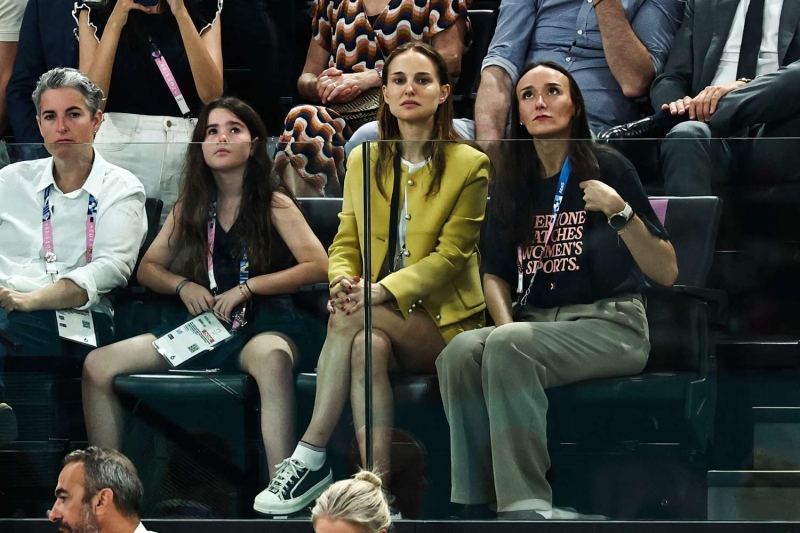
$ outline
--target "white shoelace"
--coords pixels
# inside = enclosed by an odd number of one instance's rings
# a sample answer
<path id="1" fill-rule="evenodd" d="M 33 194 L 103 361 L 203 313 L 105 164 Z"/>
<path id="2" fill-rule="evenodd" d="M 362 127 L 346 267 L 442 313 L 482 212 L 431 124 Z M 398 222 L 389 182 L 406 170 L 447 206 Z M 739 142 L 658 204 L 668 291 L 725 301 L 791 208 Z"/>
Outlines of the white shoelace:
<path id="1" fill-rule="evenodd" d="M 306 465 L 301 461 L 290 457 L 284 460 L 276 466 L 277 469 L 275 477 L 270 483 L 268 487 L 269 491 L 276 494 L 282 494 L 288 484 L 294 479 L 299 479 L 301 474 L 300 470 L 307 469 Z"/>

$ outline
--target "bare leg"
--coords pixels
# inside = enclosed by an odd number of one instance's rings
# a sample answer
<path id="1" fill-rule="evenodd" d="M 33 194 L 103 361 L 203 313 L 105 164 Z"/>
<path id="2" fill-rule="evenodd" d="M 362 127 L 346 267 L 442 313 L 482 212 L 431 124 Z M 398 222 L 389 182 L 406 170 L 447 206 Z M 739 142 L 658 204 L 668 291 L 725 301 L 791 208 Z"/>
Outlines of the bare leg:
<path id="1" fill-rule="evenodd" d="M 261 427 L 269 471 L 270 479 L 275 476 L 275 465 L 291 455 L 295 442 L 295 401 L 293 372 L 297 351 L 292 343 L 279 334 L 267 332 L 256 336 L 248 342 L 242 350 L 239 357 L 240 368 L 255 378 L 259 388 L 261 405 Z"/>
<path id="2" fill-rule="evenodd" d="M 84 415 L 86 422 L 89 444 L 108 448 L 119 449 L 121 445 L 124 423 L 121 405 L 112 387 L 113 380 L 117 375 L 135 372 L 156 371 L 168 368 L 168 364 L 152 345 L 155 335 L 145 334 L 94 350 L 88 356 L 83 367 L 82 391 Z"/>
<path id="3" fill-rule="evenodd" d="M 384 487 L 388 488 L 390 480 L 390 462 L 394 417 L 394 407 L 392 390 L 389 380 L 389 369 L 396 370 L 397 365 L 392 352 L 390 339 L 382 330 L 373 329 L 372 350 L 372 377 L 374 416 L 373 421 L 373 449 L 375 461 L 374 469 L 381 477 Z M 365 332 L 361 331 L 354 339 L 351 360 L 351 400 L 353 419 L 360 451 L 362 464 L 366 467 L 366 437 L 365 368 Z"/>
<path id="4" fill-rule="evenodd" d="M 385 487 L 389 488 L 394 417 L 393 396 L 388 373 L 397 371 L 435 373 L 435 360 L 446 346 L 437 326 L 426 313 L 412 314 L 405 320 L 400 313 L 388 307 L 375 307 L 373 314 L 374 323 L 373 334 L 372 372 L 373 404 L 373 455 Z M 365 411 L 366 405 L 364 390 L 365 361 L 364 348 L 364 335 L 362 330 L 353 343 L 351 362 L 351 402 L 362 462 L 366 467 Z"/>

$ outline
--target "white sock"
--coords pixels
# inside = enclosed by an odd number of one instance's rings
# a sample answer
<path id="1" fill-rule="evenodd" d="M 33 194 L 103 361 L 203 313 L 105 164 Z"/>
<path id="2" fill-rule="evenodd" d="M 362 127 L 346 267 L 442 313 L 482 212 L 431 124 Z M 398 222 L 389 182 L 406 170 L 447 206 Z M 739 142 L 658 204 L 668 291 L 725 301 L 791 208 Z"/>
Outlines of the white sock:
<path id="1" fill-rule="evenodd" d="M 325 448 L 321 449 L 307 443 L 300 441 L 292 455 L 292 458 L 303 462 L 310 470 L 315 471 L 319 470 L 324 464 L 326 460 L 326 453 Z"/>

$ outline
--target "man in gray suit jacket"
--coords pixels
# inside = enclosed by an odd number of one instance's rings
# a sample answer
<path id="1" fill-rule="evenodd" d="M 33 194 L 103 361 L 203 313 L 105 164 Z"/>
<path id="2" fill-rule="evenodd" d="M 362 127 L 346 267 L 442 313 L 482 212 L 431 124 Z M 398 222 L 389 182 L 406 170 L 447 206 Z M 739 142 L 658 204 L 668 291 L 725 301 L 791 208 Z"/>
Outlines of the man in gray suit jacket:
<path id="1" fill-rule="evenodd" d="M 610 137 L 624 138 L 652 134 L 659 128 L 670 128 L 660 147 L 666 194 L 682 196 L 711 194 L 713 187 L 722 183 L 737 169 L 751 178 L 773 181 L 800 180 L 800 168 L 792 159 L 800 148 L 800 140 L 745 140 L 744 137 L 800 137 L 800 2 L 795 0 L 719 0 L 687 0 L 682 25 L 675 39 L 664 71 L 653 83 L 650 94 L 653 106 L 663 111 L 633 127 L 635 123 L 623 126 L 629 133 Z M 757 62 L 754 79 L 738 78 L 737 63 L 740 71 L 746 19 L 750 19 L 749 6 L 757 5 L 763 19 L 760 46 L 757 41 L 754 52 Z"/>

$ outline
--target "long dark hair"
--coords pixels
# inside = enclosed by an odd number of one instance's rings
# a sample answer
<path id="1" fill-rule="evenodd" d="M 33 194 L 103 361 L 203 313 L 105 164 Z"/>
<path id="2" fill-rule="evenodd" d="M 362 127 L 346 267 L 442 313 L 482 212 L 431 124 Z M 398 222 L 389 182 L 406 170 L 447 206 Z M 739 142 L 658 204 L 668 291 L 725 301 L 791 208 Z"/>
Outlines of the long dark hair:
<path id="1" fill-rule="evenodd" d="M 236 116 L 248 129 L 253 139 L 258 138 L 244 172 L 242 193 L 237 217 L 230 231 L 239 240 L 235 248 L 238 257 L 242 241 L 247 244 L 251 272 L 265 273 L 268 268 L 273 235 L 271 213 L 277 206 L 272 195 L 277 192 L 283 193 L 296 202 L 290 190 L 272 176 L 272 162 L 267 152 L 266 143 L 267 134 L 264 124 L 256 112 L 246 103 L 236 97 L 221 97 L 205 105 L 200 112 L 187 152 L 185 173 L 178 202 L 180 206 L 179 215 L 175 222 L 175 229 L 181 237 L 188 256 L 184 274 L 196 281 L 208 280 L 206 258 L 208 245 L 207 228 L 210 202 L 216 190 L 216 183 L 203 155 L 202 144 L 205 138 L 210 112 L 215 109 L 226 109 Z"/>
<path id="2" fill-rule="evenodd" d="M 427 195 L 438 192 L 446 164 L 445 141 L 456 141 L 461 139 L 452 124 L 454 113 L 452 101 L 452 86 L 445 61 L 433 47 L 424 43 L 406 43 L 395 50 L 386 60 L 382 75 L 382 85 L 387 86 L 390 72 L 390 65 L 396 58 L 405 53 L 417 53 L 426 57 L 432 62 L 439 85 L 451 85 L 451 93 L 443 103 L 439 105 L 434 115 L 431 139 L 425 146 L 426 155 L 431 158 L 432 180 Z M 393 116 L 381 93 L 380 105 L 378 113 L 379 137 L 380 141 L 398 141 L 402 139 L 397 118 Z M 382 178 L 392 164 L 396 152 L 399 148 L 399 142 L 378 142 L 378 156 L 375 168 L 378 189 L 386 199 L 387 193 L 384 187 Z"/>
<path id="3" fill-rule="evenodd" d="M 520 124 L 519 103 L 515 86 L 511 115 L 511 141 L 502 143 L 500 171 L 493 183 L 491 206 L 491 215 L 498 219 L 503 230 L 502 237 L 514 244 L 520 244 L 530 236 L 530 224 L 533 220 L 537 179 L 541 177 L 543 170 L 541 162 L 532 142 L 533 138 L 524 125 Z M 549 61 L 531 63 L 520 73 L 519 81 L 530 71 L 540 66 L 556 70 L 569 79 L 569 92 L 575 111 L 571 121 L 569 139 L 562 141 L 570 143 L 568 153 L 572 169 L 572 177 L 578 177 L 581 181 L 599 178 L 599 167 L 596 155 L 597 148 L 592 138 L 582 94 L 572 75 L 559 64 Z"/>

